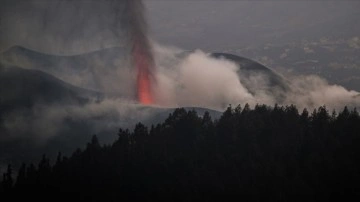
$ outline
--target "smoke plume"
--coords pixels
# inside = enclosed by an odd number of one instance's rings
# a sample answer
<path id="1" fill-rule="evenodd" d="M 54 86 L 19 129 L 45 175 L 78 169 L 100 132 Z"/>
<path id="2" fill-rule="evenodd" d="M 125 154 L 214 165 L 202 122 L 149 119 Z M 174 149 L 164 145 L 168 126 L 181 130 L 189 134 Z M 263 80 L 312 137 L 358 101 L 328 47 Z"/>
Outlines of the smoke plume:
<path id="1" fill-rule="evenodd" d="M 331 109 L 340 109 L 347 105 L 352 107 L 356 107 L 360 105 L 360 93 L 352 90 L 348 90 L 341 86 L 337 85 L 330 85 L 326 80 L 315 75 L 302 76 L 290 75 L 283 79 L 285 83 L 289 86 L 289 90 L 284 92 L 275 92 L 282 89 L 272 89 L 269 78 L 265 75 L 256 71 L 247 78 L 246 85 L 240 76 L 242 73 L 242 67 L 232 61 L 224 59 L 216 59 L 210 56 L 211 55 L 200 50 L 190 53 L 174 48 L 171 48 L 158 45 L 154 45 L 155 49 L 155 55 L 157 68 L 156 75 L 157 84 L 155 88 L 156 102 L 162 105 L 175 107 L 190 106 L 204 107 L 219 110 L 223 110 L 230 104 L 234 105 L 247 103 L 253 106 L 257 104 L 266 104 L 272 106 L 276 104 L 287 105 L 293 104 L 301 108 L 313 109 L 325 105 Z M 284 94 L 284 101 L 278 102 L 277 95 Z M 257 90 L 254 92 L 250 92 L 246 86 L 250 86 Z"/>
<path id="2" fill-rule="evenodd" d="M 137 71 L 137 93 L 139 102 L 145 104 L 151 104 L 153 101 L 151 89 L 151 84 L 152 74 L 154 66 L 154 62 L 151 49 L 148 38 L 147 29 L 147 25 L 145 20 L 144 11 L 144 7 L 141 0 L 128 0 L 124 2 L 126 5 L 125 15 L 127 20 L 128 25 L 124 25 L 129 28 L 129 35 L 130 41 L 132 48 L 132 60 L 133 64 Z"/>

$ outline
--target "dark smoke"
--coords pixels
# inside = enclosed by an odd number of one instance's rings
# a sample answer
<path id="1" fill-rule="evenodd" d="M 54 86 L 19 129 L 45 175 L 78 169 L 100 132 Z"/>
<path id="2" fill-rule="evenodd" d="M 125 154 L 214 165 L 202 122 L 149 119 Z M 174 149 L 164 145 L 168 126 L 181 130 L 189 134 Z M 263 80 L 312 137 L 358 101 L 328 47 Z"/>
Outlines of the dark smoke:
<path id="1" fill-rule="evenodd" d="M 123 14 L 127 9 L 124 4 L 124 0 L 115 0 L 110 1 L 106 0 L 78 0 L 74 1 L 54 0 L 50 1 L 36 0 L 1 0 L 0 7 L 0 52 L 4 51 L 15 45 L 21 46 L 44 53 L 58 55 L 71 55 L 80 54 L 105 48 L 122 46 L 125 42 L 125 31 L 123 28 Z"/>
<path id="2" fill-rule="evenodd" d="M 145 11 L 144 5 L 143 4 L 141 0 L 125 0 L 124 3 L 125 7 L 122 20 L 124 20 L 122 24 L 125 29 L 126 30 L 127 30 L 131 45 L 134 49 L 135 44 L 137 43 L 142 47 L 144 52 L 149 58 L 149 59 L 153 60 L 153 58 L 148 37 L 148 26 L 146 22 Z"/>

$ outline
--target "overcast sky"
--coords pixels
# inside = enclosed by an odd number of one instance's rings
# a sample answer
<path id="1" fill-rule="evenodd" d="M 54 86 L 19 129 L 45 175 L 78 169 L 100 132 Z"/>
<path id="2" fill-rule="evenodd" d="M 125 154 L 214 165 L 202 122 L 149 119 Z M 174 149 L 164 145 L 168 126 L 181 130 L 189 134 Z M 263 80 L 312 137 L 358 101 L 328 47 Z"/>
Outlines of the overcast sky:
<path id="1" fill-rule="evenodd" d="M 253 45 L 260 45 L 266 43 L 277 43 L 286 42 L 303 38 L 316 38 L 324 36 L 337 37 L 343 37 L 359 35 L 360 31 L 360 1 L 296 1 L 292 0 L 288 1 L 208 1 L 204 0 L 192 1 L 148 1 L 146 3 L 148 10 L 149 21 L 152 29 L 152 33 L 155 38 L 166 43 L 173 44 L 186 48 L 193 48 L 200 47 L 214 49 L 217 47 L 236 45 L 242 46 Z"/>
<path id="2" fill-rule="evenodd" d="M 175 0 L 145 0 L 150 28 L 152 38 L 162 43 L 178 46 L 185 49 L 191 49 L 198 48 L 215 50 L 230 46 L 237 46 L 241 47 L 261 45 L 267 43 L 286 43 L 290 41 L 323 37 L 347 37 L 358 36 L 360 32 L 360 1 L 355 1 L 278 1 L 241 1 L 189 0 L 185 1 Z M 88 51 L 121 44 L 122 36 L 112 32 L 118 29 L 116 23 L 118 16 L 111 4 L 97 1 L 60 1 L 33 0 L 29 1 L 19 0 L 3 0 L 0 7 L 1 28 L 0 33 L 0 51 L 17 44 L 41 51 L 62 54 L 70 54 Z"/>

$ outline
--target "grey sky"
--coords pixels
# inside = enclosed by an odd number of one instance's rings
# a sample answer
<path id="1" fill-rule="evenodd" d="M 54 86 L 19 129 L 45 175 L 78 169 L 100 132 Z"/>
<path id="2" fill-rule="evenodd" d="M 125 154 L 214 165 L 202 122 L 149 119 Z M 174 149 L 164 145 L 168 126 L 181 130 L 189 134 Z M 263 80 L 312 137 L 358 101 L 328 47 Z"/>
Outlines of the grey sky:
<path id="1" fill-rule="evenodd" d="M 354 1 L 277 1 L 225 1 L 203 0 L 144 0 L 148 10 L 148 18 L 152 38 L 162 43 L 178 46 L 185 49 L 192 49 L 199 48 L 213 50 L 223 49 L 227 47 L 241 47 L 261 45 L 267 43 L 286 43 L 296 40 L 325 37 L 349 37 L 358 36 L 360 32 L 360 1 Z M 75 1 L 80 3 L 65 1 L 59 4 L 58 1 L 48 1 L 34 0 L 30 1 L 16 0 L 3 0 L 0 9 L 1 26 L 0 33 L 0 52 L 14 45 L 19 45 L 45 52 L 60 54 L 72 54 L 89 51 L 111 46 L 119 46 L 123 41 L 123 36 L 117 33 L 119 27 L 117 22 L 119 15 L 109 1 L 102 2 L 96 1 Z"/>
<path id="2" fill-rule="evenodd" d="M 239 46 L 260 45 L 266 43 L 282 43 L 305 38 L 316 38 L 325 36 L 332 37 L 343 37 L 359 35 L 360 31 L 360 1 L 297 1 L 293 0 L 287 1 L 212 1 L 201 0 L 195 1 L 157 1 L 145 1 L 148 8 L 148 14 L 153 36 L 160 41 L 170 44 L 175 44 L 187 49 L 192 49 L 197 47 L 215 49 L 230 46 Z"/>

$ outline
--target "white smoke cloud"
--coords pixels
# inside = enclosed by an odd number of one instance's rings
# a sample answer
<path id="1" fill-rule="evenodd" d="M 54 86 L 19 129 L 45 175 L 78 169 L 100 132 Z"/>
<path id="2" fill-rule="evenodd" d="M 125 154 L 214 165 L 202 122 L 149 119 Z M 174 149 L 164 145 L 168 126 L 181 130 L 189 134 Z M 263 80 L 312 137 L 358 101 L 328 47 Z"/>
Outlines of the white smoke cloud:
<path id="1" fill-rule="evenodd" d="M 204 107 L 219 110 L 223 110 L 230 104 L 234 105 L 247 103 L 253 106 L 256 104 L 266 104 L 271 106 L 275 104 L 279 93 L 269 91 L 269 84 L 268 77 L 259 73 L 251 74 L 247 81 L 252 87 L 256 89 L 256 92 L 250 93 L 239 76 L 238 71 L 241 75 L 241 67 L 231 61 L 223 59 L 216 59 L 199 50 L 186 54 L 181 50 L 174 48 L 168 48 L 155 44 L 154 49 L 157 64 L 156 79 L 156 83 L 154 89 L 158 104 L 177 107 L 190 106 Z M 330 85 L 326 80 L 314 75 L 308 76 L 297 76 L 287 77 L 284 81 L 289 85 L 290 89 L 286 92 L 284 101 L 276 104 L 288 105 L 293 104 L 301 108 L 313 109 L 323 105 L 333 109 L 338 109 L 342 108 L 346 105 L 355 107 L 360 105 L 360 99 L 359 92 L 346 90 L 344 87 L 336 85 Z"/>
<path id="2" fill-rule="evenodd" d="M 219 106 L 227 105 L 229 103 L 249 101 L 253 99 L 250 93 L 242 85 L 236 73 L 239 67 L 229 61 L 225 61 L 209 58 L 203 51 L 196 51 L 185 58 L 170 69 L 162 66 L 157 66 L 158 73 L 156 75 L 157 84 L 155 89 L 157 100 L 160 105 L 179 106 L 188 106 L 207 107 L 215 109 L 220 109 Z"/>
<path id="3" fill-rule="evenodd" d="M 308 76 L 294 76 L 288 80 L 292 81 L 290 82 L 291 92 L 287 96 L 286 104 L 294 104 L 301 108 L 307 108 L 312 109 L 324 105 L 330 108 L 335 109 L 342 109 L 345 105 L 355 107 L 360 106 L 360 95 L 358 91 L 348 90 L 341 86 L 337 85 L 331 85 L 324 79 L 314 75 L 310 75 Z"/>

